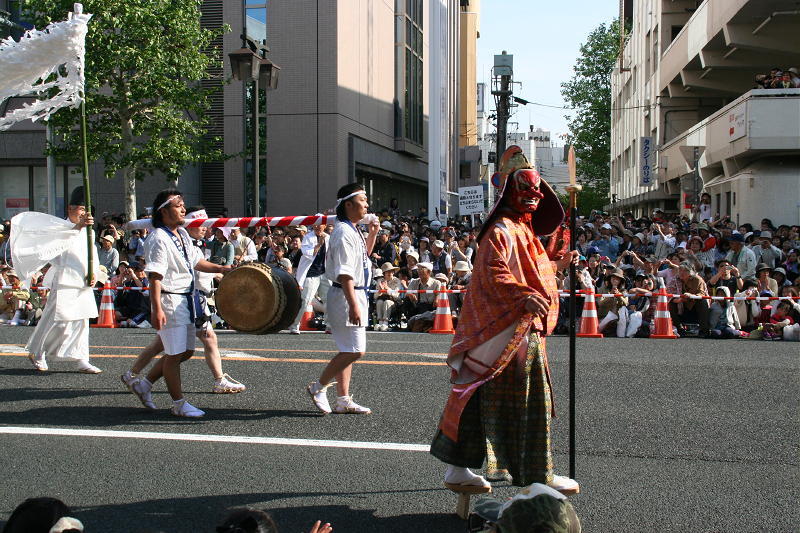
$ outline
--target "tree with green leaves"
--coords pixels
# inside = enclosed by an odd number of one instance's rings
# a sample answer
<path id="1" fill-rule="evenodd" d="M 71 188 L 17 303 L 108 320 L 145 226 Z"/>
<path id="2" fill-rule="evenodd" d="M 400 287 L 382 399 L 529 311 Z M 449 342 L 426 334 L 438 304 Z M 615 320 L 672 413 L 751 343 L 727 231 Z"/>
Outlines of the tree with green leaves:
<path id="1" fill-rule="evenodd" d="M 618 56 L 619 46 L 619 22 L 615 21 L 608 25 L 602 24 L 590 33 L 586 41 L 580 48 L 580 54 L 573 68 L 575 74 L 569 81 L 561 84 L 563 97 L 575 111 L 567 118 L 570 132 L 568 140 L 575 148 L 577 173 L 584 187 L 581 197 L 581 209 L 599 209 L 609 202 L 611 123 L 611 74 Z"/>
<path id="2" fill-rule="evenodd" d="M 212 48 L 212 41 L 228 29 L 210 30 L 200 26 L 200 0 L 149 0 L 145 2 L 132 2 L 128 0 L 85 0 L 84 11 L 92 14 L 87 36 L 85 70 L 89 158 L 104 162 L 106 178 L 120 177 L 124 183 L 126 216 L 136 219 L 136 182 L 149 174 L 160 173 L 175 181 L 188 164 L 222 159 L 225 155 L 213 146 L 216 140 L 207 135 L 211 89 L 204 89 L 198 81 L 212 77 L 208 71 L 221 65 L 221 51 Z M 80 118 L 78 110 L 60 110 L 50 120 L 56 134 L 56 142 L 48 148 L 60 161 L 80 160 L 81 141 L 77 131 Z M 74 4 L 71 0 L 23 0 L 24 17 L 40 29 L 53 21 L 63 20 Z"/>

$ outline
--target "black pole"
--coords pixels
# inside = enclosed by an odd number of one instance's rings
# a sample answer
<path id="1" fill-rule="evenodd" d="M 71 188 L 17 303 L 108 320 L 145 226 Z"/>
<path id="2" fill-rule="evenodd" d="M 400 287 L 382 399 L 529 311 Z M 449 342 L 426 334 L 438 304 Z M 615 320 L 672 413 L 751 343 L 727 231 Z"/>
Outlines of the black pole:
<path id="1" fill-rule="evenodd" d="M 82 165 L 85 208 L 88 216 L 91 213 L 91 199 L 89 173 L 88 146 L 88 138 L 86 114 L 86 93 L 84 92 L 80 105 L 80 112 L 81 120 L 80 135 L 82 147 Z M 91 287 L 94 270 L 93 247 L 93 226 L 86 227 L 87 235 L 87 242 L 88 264 L 86 279 L 87 286 Z"/>
<path id="2" fill-rule="evenodd" d="M 577 271 L 575 264 L 570 262 L 569 272 L 570 276 L 569 319 L 569 474 L 570 478 L 575 479 L 576 464 L 575 455 L 575 380 L 576 374 L 575 370 L 576 350 L 576 317 L 577 303 L 576 299 Z M 576 214 L 577 210 L 575 199 L 576 195 L 573 191 L 570 195 L 570 251 L 576 250 Z"/>

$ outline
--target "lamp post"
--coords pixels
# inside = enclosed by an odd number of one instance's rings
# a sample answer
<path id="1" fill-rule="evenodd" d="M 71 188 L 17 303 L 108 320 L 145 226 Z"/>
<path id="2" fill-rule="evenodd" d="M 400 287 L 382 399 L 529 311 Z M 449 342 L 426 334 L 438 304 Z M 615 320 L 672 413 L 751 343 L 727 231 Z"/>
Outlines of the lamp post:
<path id="1" fill-rule="evenodd" d="M 244 82 L 253 81 L 253 87 L 252 99 L 253 119 L 252 130 L 253 158 L 252 170 L 253 174 L 253 208 L 251 216 L 259 217 L 260 153 L 259 112 L 259 93 L 261 85 L 266 89 L 277 89 L 279 67 L 264 56 L 270 50 L 265 44 L 256 42 L 242 35 L 243 47 L 229 54 L 233 78 Z"/>

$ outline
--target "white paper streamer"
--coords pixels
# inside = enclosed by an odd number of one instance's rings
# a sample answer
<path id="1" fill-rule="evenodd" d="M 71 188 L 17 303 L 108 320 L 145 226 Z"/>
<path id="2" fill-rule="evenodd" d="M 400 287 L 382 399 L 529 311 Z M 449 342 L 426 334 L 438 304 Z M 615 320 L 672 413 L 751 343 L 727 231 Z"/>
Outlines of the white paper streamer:
<path id="1" fill-rule="evenodd" d="M 43 30 L 29 30 L 18 43 L 10 37 L 0 42 L 0 104 L 12 96 L 39 96 L 54 88 L 59 92 L 47 100 L 41 99 L 8 113 L 0 118 L 0 130 L 6 129 L 16 122 L 28 119 L 34 120 L 46 119 L 57 110 L 66 107 L 75 107 L 79 105 L 84 87 L 84 61 L 87 24 L 92 15 L 71 13 L 68 20 L 51 24 Z M 56 78 L 48 83 L 43 82 L 53 73 Z"/>

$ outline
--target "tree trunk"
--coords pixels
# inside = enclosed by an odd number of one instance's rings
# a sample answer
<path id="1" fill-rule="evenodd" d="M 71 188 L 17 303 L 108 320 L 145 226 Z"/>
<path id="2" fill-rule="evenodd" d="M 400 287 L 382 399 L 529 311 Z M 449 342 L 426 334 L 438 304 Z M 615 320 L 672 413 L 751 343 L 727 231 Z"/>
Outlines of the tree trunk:
<path id="1" fill-rule="evenodd" d="M 125 200 L 125 214 L 128 220 L 137 220 L 136 203 L 136 170 L 135 166 L 128 166 L 122 170 L 124 182 Z M 131 119 L 123 119 L 122 124 L 122 149 L 123 153 L 130 153 L 133 143 L 133 124 Z"/>

